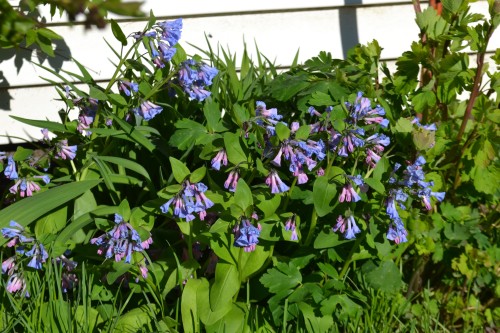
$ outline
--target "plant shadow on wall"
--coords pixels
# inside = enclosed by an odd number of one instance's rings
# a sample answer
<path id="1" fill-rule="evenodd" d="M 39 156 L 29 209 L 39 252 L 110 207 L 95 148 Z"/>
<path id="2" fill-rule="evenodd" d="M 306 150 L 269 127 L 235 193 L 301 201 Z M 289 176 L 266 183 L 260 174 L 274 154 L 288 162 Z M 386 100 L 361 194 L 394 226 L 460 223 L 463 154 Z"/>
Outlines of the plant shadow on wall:
<path id="1" fill-rule="evenodd" d="M 128 331 L 191 332 L 295 331 L 300 332 L 356 331 L 403 332 L 494 331 L 499 319 L 498 294 L 498 190 L 486 184 L 483 175 L 499 180 L 496 135 L 498 131 L 498 93 L 499 71 L 488 71 L 489 86 L 477 85 L 475 71 L 469 67 L 465 46 L 485 54 L 490 33 L 500 22 L 500 15 L 491 1 L 491 18 L 469 13 L 467 3 L 447 2 L 440 13 L 431 8 L 416 14 L 422 37 L 398 59 L 395 74 L 380 62 L 381 49 L 376 41 L 350 49 L 346 60 L 333 59 L 327 51 L 282 73 L 258 51 L 254 62 L 245 51 L 239 62 L 227 49 L 208 47 L 189 57 L 180 44 L 183 20 L 157 22 L 153 14 L 143 31 L 125 33 L 111 20 L 112 32 L 122 47 L 114 49 L 116 70 L 107 86 L 99 86 L 81 63 L 75 62 L 81 71 L 66 77 L 40 64 L 66 84 L 55 86 L 66 107 L 60 122 L 13 117 L 42 130 L 37 145 L 0 153 L 1 170 L 9 185 L 3 196 L 0 223 L 2 234 L 2 328 L 9 331 L 96 332 Z M 476 95 L 474 102 L 457 99 L 465 89 Z M 462 132 L 468 103 L 472 103 L 471 116 Z M 419 78 L 419 66 L 428 71 L 425 85 Z M 84 89 L 74 85 L 75 78 L 89 86 Z M 491 57 L 499 65 L 500 53 Z"/>

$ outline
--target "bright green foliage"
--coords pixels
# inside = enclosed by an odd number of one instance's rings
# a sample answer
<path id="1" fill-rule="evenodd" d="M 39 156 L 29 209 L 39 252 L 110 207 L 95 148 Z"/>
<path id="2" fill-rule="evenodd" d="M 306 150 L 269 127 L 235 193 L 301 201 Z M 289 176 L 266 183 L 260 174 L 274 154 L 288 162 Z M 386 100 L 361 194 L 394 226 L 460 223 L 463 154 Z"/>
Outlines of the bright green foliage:
<path id="1" fill-rule="evenodd" d="M 7 331 L 58 332 L 338 332 L 412 332 L 491 331 L 500 324 L 499 296 L 498 197 L 499 191 L 498 128 L 500 73 L 484 65 L 488 56 L 500 67 L 500 53 L 486 53 L 491 35 L 500 20 L 496 1 L 490 1 L 492 18 L 469 12 L 468 1 L 443 1 L 441 14 L 431 7 L 416 15 L 422 34 L 398 60 L 395 74 L 379 61 L 382 47 L 377 41 L 351 49 L 346 60 L 333 59 L 328 51 L 281 72 L 260 52 L 251 60 L 245 50 L 240 61 L 228 50 L 211 47 L 194 56 L 191 69 L 202 61 L 219 71 L 204 88 L 211 93 L 200 101 L 182 84 L 180 72 L 189 58 L 178 43 L 174 57 L 158 66 L 150 60 L 152 36 L 132 39 L 112 20 L 112 32 L 125 49 L 115 50 L 117 69 L 107 87 L 98 86 L 84 67 L 78 64 L 81 73 L 53 73 L 72 89 L 69 98 L 61 84 L 56 87 L 67 106 L 61 122 L 16 118 L 27 124 L 49 129 L 57 139 L 45 139 L 43 147 L 25 147 L 1 156 L 0 171 L 9 173 L 9 156 L 15 163 L 21 178 L 31 179 L 49 172 L 51 182 L 27 199 L 14 190 L 3 195 L 0 227 L 8 227 L 12 219 L 26 228 L 24 232 L 46 248 L 49 256 L 40 271 L 27 266 L 28 257 L 4 246 L 3 260 L 16 256 L 16 271 L 22 277 L 27 289 L 11 292 L 10 272 L 2 276 L 0 328 Z M 411 167 L 425 172 L 423 181 L 433 194 L 447 192 L 442 203 L 421 192 L 395 203 L 393 212 L 388 205 L 398 186 L 410 181 Z M 369 159 L 367 139 L 348 152 L 349 143 L 336 144 L 339 132 L 361 136 L 360 130 L 390 137 L 391 144 L 378 149 L 376 163 Z M 306 154 L 314 162 L 293 174 L 290 158 L 279 158 L 279 150 L 287 148 L 311 150 L 321 141 L 328 149 Z M 372 112 L 380 104 L 389 123 L 387 127 L 353 118 L 353 106 L 366 100 Z M 126 259 L 112 252 L 111 238 L 137 246 Z M 72 119 L 69 110 L 78 107 L 81 116 L 89 116 L 82 105 L 95 108 L 92 122 L 86 128 L 80 119 Z M 395 210 L 408 233 L 399 239 L 390 234 Z M 78 146 L 74 158 L 61 156 L 62 144 Z M 79 262 L 73 271 L 65 271 L 62 255 Z M 137 90 L 128 95 L 118 84 L 137 81 Z M 163 109 L 150 118 L 145 100 Z M 360 230 L 349 237 L 350 223 L 355 223 Z M 89 87 L 81 90 L 72 84 L 77 79 Z M 73 281 L 76 276 L 79 282 L 68 286 L 60 281 Z M 152 15 L 146 31 L 154 27 L 155 19 Z M 425 158 L 426 164 L 415 164 L 418 156 Z"/>

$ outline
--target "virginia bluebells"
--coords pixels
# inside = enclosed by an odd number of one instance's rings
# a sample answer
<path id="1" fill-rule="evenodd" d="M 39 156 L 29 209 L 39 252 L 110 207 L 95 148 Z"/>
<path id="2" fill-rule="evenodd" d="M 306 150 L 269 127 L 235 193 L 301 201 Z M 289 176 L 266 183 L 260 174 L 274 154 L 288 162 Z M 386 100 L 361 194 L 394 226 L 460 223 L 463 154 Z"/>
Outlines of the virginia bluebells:
<path id="1" fill-rule="evenodd" d="M 177 82 L 190 97 L 195 100 L 202 101 L 212 94 L 205 88 L 212 84 L 213 78 L 218 74 L 218 70 L 194 59 L 189 59 L 181 63 L 180 68 L 177 74 Z"/>
<path id="2" fill-rule="evenodd" d="M 249 220 L 244 218 L 241 222 L 240 225 L 236 225 L 233 230 L 235 237 L 234 246 L 239 247 L 243 247 L 245 252 L 250 252 L 254 251 L 259 241 L 258 238 L 262 229 L 259 223 L 256 228 Z"/>
<path id="3" fill-rule="evenodd" d="M 216 170 L 220 170 L 221 164 L 225 166 L 227 166 L 228 162 L 226 151 L 223 149 L 221 149 L 211 161 L 211 167 Z"/>
<path id="4" fill-rule="evenodd" d="M 136 115 L 140 115 L 144 120 L 148 121 L 154 118 L 155 116 L 163 111 L 163 108 L 149 101 L 143 101 L 140 106 L 133 109 L 133 111 Z"/>
<path id="5" fill-rule="evenodd" d="M 124 257 L 126 263 L 130 263 L 132 259 L 132 254 L 135 252 L 142 252 L 147 249 L 152 242 L 151 236 L 143 241 L 140 237 L 137 231 L 133 228 L 131 224 L 125 221 L 121 215 L 115 214 L 114 222 L 115 226 L 108 232 L 98 237 L 91 239 L 90 243 L 99 246 L 97 253 L 101 255 L 104 254 L 107 259 L 114 257 L 116 262 L 121 261 Z"/>
<path id="6" fill-rule="evenodd" d="M 271 189 L 271 193 L 276 194 L 276 193 L 280 193 L 288 191 L 291 188 L 283 182 L 280 178 L 275 170 L 271 170 L 265 182 Z"/>
<path id="7" fill-rule="evenodd" d="M 335 232 L 339 231 L 343 234 L 346 239 L 351 239 L 355 238 L 355 235 L 361 232 L 361 231 L 355 222 L 354 216 L 350 215 L 345 218 L 341 215 L 339 216 L 338 216 L 336 225 L 333 227 L 333 231 Z"/>
<path id="8" fill-rule="evenodd" d="M 75 145 L 69 146 L 68 143 L 68 139 L 64 139 L 59 142 L 56 145 L 57 152 L 56 155 L 57 158 L 73 160 L 76 156 L 77 146 Z"/>
<path id="9" fill-rule="evenodd" d="M 184 181 L 182 190 L 160 207 L 161 211 L 166 214 L 173 203 L 173 215 L 179 218 L 183 218 L 188 222 L 194 219 L 195 217 L 194 213 L 198 213 L 200 219 L 203 221 L 207 213 L 206 210 L 210 208 L 215 204 L 204 194 L 208 189 L 206 185 L 200 182 L 192 184 L 188 181 Z"/>
<path id="10" fill-rule="evenodd" d="M 17 179 L 19 176 L 17 172 L 16 164 L 13 158 L 13 154 L 8 154 L 4 152 L 0 152 L 0 160 L 5 159 L 7 160 L 7 164 L 4 168 L 4 174 L 6 178 L 13 180 L 13 179 Z"/>

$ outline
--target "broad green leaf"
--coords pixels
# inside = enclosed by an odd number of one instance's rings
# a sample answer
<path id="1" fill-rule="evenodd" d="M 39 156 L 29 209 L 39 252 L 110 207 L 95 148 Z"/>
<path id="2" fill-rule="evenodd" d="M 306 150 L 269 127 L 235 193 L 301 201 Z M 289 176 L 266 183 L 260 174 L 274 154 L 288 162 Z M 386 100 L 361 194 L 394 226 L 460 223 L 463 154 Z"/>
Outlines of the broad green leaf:
<path id="1" fill-rule="evenodd" d="M 37 33 L 49 39 L 63 39 L 60 35 L 49 29 L 45 28 L 40 28 L 36 30 Z"/>
<path id="2" fill-rule="evenodd" d="M 124 199 L 120 204 L 118 207 L 118 214 L 121 215 L 124 220 L 125 221 L 129 221 L 131 213 L 131 210 L 127 199 Z"/>
<path id="3" fill-rule="evenodd" d="M 205 177 L 206 173 L 207 170 L 205 166 L 203 166 L 193 171 L 190 176 L 190 182 L 192 183 L 196 183 L 201 181 Z"/>
<path id="4" fill-rule="evenodd" d="M 129 333 L 133 333 L 141 331 L 151 323 L 154 322 L 156 314 L 158 311 L 155 304 L 151 303 L 143 305 L 134 308 L 126 313 L 117 318 L 116 324 L 114 327 L 114 331 L 118 332 Z"/>
<path id="5" fill-rule="evenodd" d="M 25 160 L 33 154 L 33 150 L 24 148 L 22 147 L 17 147 L 16 151 L 13 156 L 13 159 L 16 161 L 23 161 Z"/>
<path id="6" fill-rule="evenodd" d="M 74 182 L 55 187 L 43 192 L 17 202 L 3 209 L 0 218 L 0 228 L 7 227 L 12 219 L 13 220 L 24 226 L 28 225 L 49 212 L 81 195 L 101 182 L 101 180 L 85 180 L 87 181 Z M 6 240 L 1 240 L 0 244 L 4 244 Z"/>
<path id="7" fill-rule="evenodd" d="M 222 318 L 212 325 L 208 324 L 205 328 L 208 333 L 233 332 L 250 332 L 250 329 L 244 331 L 245 321 L 245 312 L 242 307 L 235 304 L 233 304 L 229 312 Z"/>
<path id="8" fill-rule="evenodd" d="M 145 168 L 140 164 L 132 160 L 119 157 L 111 156 L 98 156 L 97 158 L 103 161 L 109 162 L 125 168 L 135 172 L 140 175 L 144 177 L 148 183 L 148 186 L 152 189 L 154 188 L 150 178 L 149 174 Z"/>
<path id="9" fill-rule="evenodd" d="M 384 185 L 380 182 L 380 180 L 373 178 L 366 178 L 368 179 L 364 179 L 365 183 L 380 194 L 384 194 L 385 193 L 385 189 Z"/>
<path id="10" fill-rule="evenodd" d="M 317 92 L 312 93 L 311 97 L 308 102 L 310 104 L 314 106 L 330 106 L 334 104 L 333 100 L 331 99 L 330 95 L 320 91 L 315 91 Z"/>
<path id="11" fill-rule="evenodd" d="M 232 305 L 232 297 L 239 291 L 240 283 L 238 273 L 236 266 L 222 262 L 218 262 L 216 268 L 215 277 L 215 281 L 210 291 L 210 307 L 212 312 L 221 312 L 225 310 L 229 311 Z"/>
<path id="12" fill-rule="evenodd" d="M 260 278 L 260 282 L 273 293 L 278 293 L 285 290 L 294 288 L 302 282 L 302 276 L 299 270 L 291 263 L 285 264 L 287 263 L 278 262 L 274 268 L 268 269 L 266 273 Z"/>
<path id="13" fill-rule="evenodd" d="M 119 94 L 118 94 L 110 93 L 112 94 L 108 94 L 108 98 L 112 101 L 116 103 L 121 106 L 126 106 L 127 104 L 127 102 L 125 98 Z"/>
<path id="14" fill-rule="evenodd" d="M 386 157 L 382 157 L 377 163 L 373 172 L 373 178 L 379 180 L 381 179 L 383 174 L 388 170 L 390 163 L 389 165 L 389 161 Z"/>
<path id="15" fill-rule="evenodd" d="M 190 175 L 190 171 L 183 162 L 173 157 L 169 157 L 169 159 L 174 177 L 178 183 L 182 183 L 186 178 L 186 177 Z"/>
<path id="16" fill-rule="evenodd" d="M 413 124 L 412 124 L 411 120 L 404 118 L 400 118 L 394 127 L 392 127 L 392 131 L 395 133 L 408 133 L 412 132 L 413 128 Z"/>
<path id="17" fill-rule="evenodd" d="M 38 220 L 35 225 L 34 231 L 37 239 L 42 240 L 45 236 L 50 235 L 55 235 L 61 230 L 65 227 L 67 220 L 67 216 L 68 206 L 63 207 L 54 211 Z"/>
<path id="18" fill-rule="evenodd" d="M 113 118 L 113 122 L 119 125 L 131 139 L 138 143 L 144 147 L 152 153 L 156 148 L 154 144 L 140 131 L 138 127 L 135 127 L 131 125 L 124 120 L 112 113 L 111 115 Z"/>
<path id="19" fill-rule="evenodd" d="M 108 99 L 108 97 L 105 92 L 104 92 L 96 87 L 92 86 L 91 85 L 89 92 L 89 96 L 96 99 L 100 101 L 104 101 Z"/>
<path id="20" fill-rule="evenodd" d="M 312 128 L 308 125 L 302 125 L 295 133 L 295 139 L 298 140 L 306 140 L 309 136 L 311 129 Z"/>
<path id="21" fill-rule="evenodd" d="M 290 130 L 284 123 L 280 122 L 278 122 L 275 127 L 277 135 L 281 142 L 282 141 L 287 140 L 290 136 Z"/>
<path id="22" fill-rule="evenodd" d="M 240 143 L 240 139 L 239 135 L 227 131 L 224 135 L 224 143 L 228 159 L 232 164 L 237 165 L 243 162 L 247 162 L 247 158 L 242 148 Z"/>
<path id="23" fill-rule="evenodd" d="M 110 21 L 113 35 L 114 35 L 117 40 L 120 41 L 123 46 L 126 46 L 127 44 L 127 39 L 122 30 L 118 24 L 114 19 L 111 19 Z"/>
<path id="24" fill-rule="evenodd" d="M 402 286 L 403 286 L 402 279 L 400 272 L 397 266 L 391 261 L 384 261 L 377 267 L 370 271 L 365 273 L 365 280 L 372 288 L 380 290 L 385 292 L 392 293 L 398 293 Z"/>
<path id="25" fill-rule="evenodd" d="M 335 184 L 330 183 L 328 177 L 324 176 L 316 178 L 313 187 L 313 194 L 314 206 L 319 217 L 324 216 L 328 214 L 333 210 L 333 206 L 329 204 L 335 196 L 337 192 Z"/>
<path id="26" fill-rule="evenodd" d="M 333 317 L 330 315 L 319 317 L 315 316 L 314 308 L 310 305 L 301 301 L 298 305 L 302 314 L 304 318 L 305 326 L 309 333 L 322 332 L 329 332 L 333 325 Z"/>
<path id="27" fill-rule="evenodd" d="M 84 214 L 75 219 L 68 225 L 62 230 L 56 239 L 56 243 L 64 244 L 67 241 L 75 234 L 80 230 L 86 226 L 94 221 L 94 216 L 107 216 L 118 212 L 117 207 L 109 206 L 99 206 L 90 212 Z"/>
<path id="28" fill-rule="evenodd" d="M 268 259 L 273 253 L 267 250 L 266 250 L 264 246 L 257 246 L 255 250 L 251 252 L 244 252 L 244 248 L 236 248 L 241 252 L 243 252 L 241 256 L 241 265 L 239 269 L 241 272 L 241 282 L 245 282 L 251 275 L 260 270 Z"/>
<path id="29" fill-rule="evenodd" d="M 240 178 L 238 181 L 234 197 L 235 205 L 239 206 L 242 210 L 244 212 L 251 206 L 253 205 L 253 200 L 252 193 L 249 187 L 243 179 L 244 178 Z"/>
<path id="30" fill-rule="evenodd" d="M 181 311 L 183 327 L 185 333 L 191 333 L 200 332 L 200 317 L 201 311 L 198 310 L 198 293 L 200 293 L 206 289 L 205 295 L 206 293 L 207 295 L 209 286 L 208 281 L 203 278 L 201 279 L 188 279 L 186 284 L 183 289 L 181 301 Z M 204 311 L 208 311 L 205 308 Z"/>

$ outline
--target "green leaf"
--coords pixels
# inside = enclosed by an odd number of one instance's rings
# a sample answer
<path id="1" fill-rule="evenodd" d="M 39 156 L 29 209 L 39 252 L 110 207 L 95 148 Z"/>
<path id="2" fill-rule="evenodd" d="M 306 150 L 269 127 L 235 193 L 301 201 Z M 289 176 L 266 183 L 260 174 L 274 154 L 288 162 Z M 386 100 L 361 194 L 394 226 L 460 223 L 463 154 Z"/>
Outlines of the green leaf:
<path id="1" fill-rule="evenodd" d="M 216 268 L 215 277 L 215 281 L 210 291 L 210 307 L 213 312 L 224 312 L 222 316 L 231 309 L 233 296 L 239 291 L 240 286 L 239 275 L 236 266 L 222 262 L 218 262 Z"/>
<path id="2" fill-rule="evenodd" d="M 109 156 L 98 156 L 97 158 L 103 161 L 109 162 L 133 171 L 142 176 L 151 184 L 151 180 L 149 174 L 145 168 L 140 164 L 134 161 L 127 159 L 119 157 Z"/>
<path id="3" fill-rule="evenodd" d="M 242 177 L 237 181 L 237 185 L 234 197 L 235 205 L 242 209 L 243 214 L 249 207 L 253 205 L 253 199 L 251 190 Z"/>
<path id="4" fill-rule="evenodd" d="M 100 180 L 87 180 L 85 181 L 75 182 L 55 187 L 43 192 L 17 202 L 3 209 L 0 218 L 0 228 L 7 227 L 12 219 L 25 227 L 52 210 L 70 201 L 94 187 L 102 181 Z M 4 244 L 6 240 L 1 240 L 0 244 Z"/>
<path id="5" fill-rule="evenodd" d="M 49 131 L 62 133 L 66 132 L 66 129 L 64 125 L 60 123 L 50 121 L 38 120 L 28 119 L 10 115 L 10 117 L 16 120 L 25 124 L 26 124 L 40 128 L 47 128 Z"/>
<path id="6" fill-rule="evenodd" d="M 188 119 L 181 119 L 175 123 L 175 127 L 179 130 L 176 130 L 170 138 L 169 144 L 181 150 L 186 150 L 195 143 L 203 136 L 207 134 L 207 131 L 205 127 L 199 123 Z"/>
<path id="7" fill-rule="evenodd" d="M 311 97 L 308 102 L 310 104 L 314 106 L 330 106 L 334 104 L 333 100 L 331 99 L 330 95 L 320 91 L 315 91 L 317 92 L 312 93 Z"/>
<path id="8" fill-rule="evenodd" d="M 245 282 L 252 275 L 260 270 L 268 260 L 272 253 L 263 246 L 257 246 L 255 250 L 251 252 L 244 252 L 244 248 L 238 248 L 239 253 L 243 252 L 241 256 L 240 266 L 239 270 L 241 271 L 241 282 Z"/>
<path id="9" fill-rule="evenodd" d="M 305 326 L 308 332 L 312 333 L 319 332 L 329 332 L 333 325 L 333 318 L 330 314 L 322 317 L 317 317 L 312 306 L 301 301 L 298 305 L 302 314 L 304 318 Z"/>
<path id="10" fill-rule="evenodd" d="M 169 159 L 174 177 L 178 183 L 182 183 L 186 178 L 186 177 L 190 175 L 190 171 L 183 162 L 173 157 L 169 157 Z"/>
<path id="11" fill-rule="evenodd" d="M 65 206 L 43 217 L 37 221 L 34 229 L 35 233 L 37 239 L 42 240 L 45 236 L 50 235 L 54 235 L 56 234 L 65 227 L 67 219 L 67 211 L 69 207 Z"/>
<path id="12" fill-rule="evenodd" d="M 114 19 L 110 19 L 111 26 L 113 34 L 118 41 L 120 41 L 123 46 L 126 46 L 127 44 L 127 39 L 122 30 L 118 24 Z"/>
<path id="13" fill-rule="evenodd" d="M 295 139 L 298 140 L 306 140 L 309 136 L 311 129 L 310 125 L 302 125 L 295 133 Z"/>
<path id="14" fill-rule="evenodd" d="M 381 265 L 365 273 L 365 279 L 368 284 L 373 288 L 379 290 L 390 293 L 396 293 L 400 290 L 403 285 L 401 275 L 399 270 L 395 263 L 391 261 L 383 261 Z M 362 266 L 364 267 L 368 267 L 368 263 Z"/>
<path id="15" fill-rule="evenodd" d="M 227 131 L 224 135 L 224 143 L 228 159 L 231 163 L 235 165 L 239 165 L 239 164 L 247 161 L 247 157 L 242 148 L 240 143 L 240 139 L 239 135 Z"/>
<path id="16" fill-rule="evenodd" d="M 381 180 L 383 174 L 388 170 L 389 166 L 390 166 L 389 161 L 386 157 L 382 157 L 377 163 L 373 172 L 373 178 L 379 180 Z"/>
<path id="17" fill-rule="evenodd" d="M 284 123 L 280 122 L 278 122 L 275 127 L 276 133 L 280 141 L 284 141 L 288 139 L 290 136 L 290 130 Z"/>
<path id="18" fill-rule="evenodd" d="M 116 323 L 113 330 L 117 332 L 130 333 L 141 331 L 155 320 L 155 315 L 158 311 L 155 304 L 150 303 L 148 304 L 139 306 L 134 308 L 116 319 Z"/>
<path id="19" fill-rule="evenodd" d="M 190 178 L 190 182 L 192 183 L 196 183 L 201 181 L 205 177 L 206 173 L 207 170 L 205 166 L 202 166 L 191 173 Z"/>
<path id="20" fill-rule="evenodd" d="M 54 39 L 63 39 L 63 37 L 51 30 L 46 28 L 40 28 L 36 30 L 37 33 L 51 40 Z"/>
<path id="21" fill-rule="evenodd" d="M 291 263 L 285 264 L 287 263 L 278 262 L 274 268 L 270 268 L 259 280 L 269 291 L 273 293 L 278 293 L 290 289 L 294 288 L 302 282 L 302 276 L 298 268 Z"/>
<path id="22" fill-rule="evenodd" d="M 413 142 L 417 150 L 423 150 L 425 151 L 431 148 L 435 145 L 435 131 L 432 131 L 426 130 L 422 128 L 417 128 L 419 129 L 415 129 L 412 133 Z"/>
<path id="23" fill-rule="evenodd" d="M 335 184 L 331 184 L 326 176 L 323 176 L 316 178 L 313 187 L 313 194 L 314 206 L 319 218 L 328 214 L 333 210 L 333 206 L 329 204 L 335 196 L 337 192 Z"/>
<path id="24" fill-rule="evenodd" d="M 91 85 L 89 92 L 89 96 L 98 100 L 103 101 L 107 100 L 108 98 L 106 94 L 101 90 L 96 87 L 92 86 Z"/>
<path id="25" fill-rule="evenodd" d="M 411 120 L 404 118 L 400 118 L 394 127 L 392 127 L 394 133 L 408 133 L 412 132 L 413 128 L 413 124 L 412 124 Z"/>
<path id="26" fill-rule="evenodd" d="M 383 184 L 381 183 L 379 179 L 371 178 L 366 178 L 368 179 L 364 179 L 365 183 L 370 186 L 370 187 L 376 191 L 381 194 L 384 194 L 385 192 L 385 188 Z"/>
<path id="27" fill-rule="evenodd" d="M 208 294 L 209 284 L 207 280 L 203 278 L 204 279 L 188 279 L 186 284 L 183 289 L 181 301 L 181 311 L 183 327 L 185 333 L 191 333 L 200 332 L 200 316 L 202 312 L 198 310 L 198 303 L 200 302 L 198 296 L 199 293 L 203 293 Z M 203 311 L 207 311 L 207 309 L 203 309 Z"/>
<path id="28" fill-rule="evenodd" d="M 13 159 L 16 161 L 23 161 L 25 160 L 33 154 L 33 150 L 24 148 L 20 146 L 18 147 L 17 148 L 15 154 L 14 152 Z"/>
<path id="29" fill-rule="evenodd" d="M 56 239 L 56 243 L 63 244 L 67 241 L 80 230 L 86 226 L 94 221 L 93 216 L 107 216 L 113 214 L 117 212 L 117 207 L 109 206 L 100 206 L 90 212 L 84 214 L 73 220 L 73 222 L 66 226 L 61 232 Z"/>
<path id="30" fill-rule="evenodd" d="M 131 213 L 130 206 L 127 199 L 124 199 L 120 204 L 118 207 L 118 214 L 121 215 L 124 220 L 125 221 L 129 221 Z"/>
<path id="31" fill-rule="evenodd" d="M 113 102 L 121 106 L 126 106 L 127 104 L 127 103 L 126 99 L 122 96 L 118 94 L 110 93 L 112 94 L 108 94 L 109 99 Z"/>

